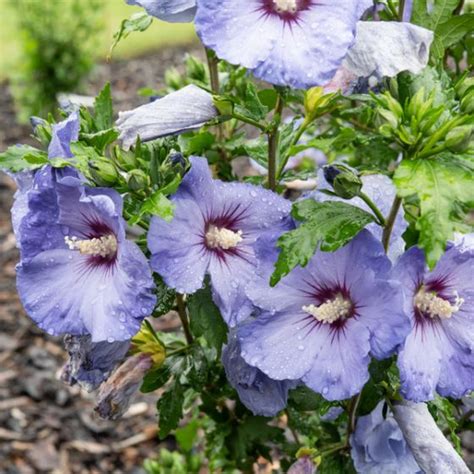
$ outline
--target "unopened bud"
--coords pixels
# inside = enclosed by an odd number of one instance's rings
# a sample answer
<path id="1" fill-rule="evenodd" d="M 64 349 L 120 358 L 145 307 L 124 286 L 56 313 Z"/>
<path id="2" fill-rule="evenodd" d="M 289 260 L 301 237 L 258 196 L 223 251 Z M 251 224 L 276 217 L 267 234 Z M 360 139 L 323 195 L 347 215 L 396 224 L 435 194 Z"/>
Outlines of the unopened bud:
<path id="1" fill-rule="evenodd" d="M 166 85 L 172 89 L 179 90 L 183 85 L 181 75 L 177 69 L 175 68 L 170 68 L 172 69 L 168 69 L 165 73 L 165 81 Z"/>
<path id="2" fill-rule="evenodd" d="M 288 469 L 288 474 L 315 474 L 317 471 L 316 466 L 312 460 L 309 456 L 303 456 L 290 466 L 289 471 Z"/>
<path id="3" fill-rule="evenodd" d="M 152 358 L 147 354 L 141 353 L 128 358 L 112 375 L 100 388 L 98 395 L 95 411 L 104 419 L 115 420 L 119 418 L 125 413 L 129 406 L 132 397 L 138 389 L 142 381 L 145 374 L 153 365 Z"/>
<path id="4" fill-rule="evenodd" d="M 474 88 L 471 88 L 465 95 L 461 101 L 461 111 L 467 114 L 471 114 L 474 113 Z"/>
<path id="5" fill-rule="evenodd" d="M 362 181 L 350 168 L 339 164 L 337 165 L 330 165 L 323 168 L 325 178 L 333 188 L 337 196 L 347 199 L 351 199 L 354 197 L 359 195 L 362 187 Z"/>
<path id="6" fill-rule="evenodd" d="M 472 142 L 472 138 L 474 129 L 474 126 L 470 125 L 466 125 L 453 128 L 446 136 L 445 141 L 446 146 L 450 151 L 458 153 L 466 151 L 470 146 Z"/>
<path id="7" fill-rule="evenodd" d="M 461 98 L 467 93 L 470 88 L 474 88 L 474 77 L 467 77 L 462 81 L 456 85 L 455 90 L 458 97 Z"/>
<path id="8" fill-rule="evenodd" d="M 150 183 L 149 177 L 141 170 L 136 169 L 129 172 L 128 184 L 129 188 L 133 191 L 140 191 L 145 189 L 149 187 Z"/>
<path id="9" fill-rule="evenodd" d="M 206 78 L 206 69 L 203 63 L 195 57 L 189 54 L 186 58 L 186 69 L 188 77 L 192 78 L 192 79 L 204 82 Z"/>
<path id="10" fill-rule="evenodd" d="M 97 185 L 102 186 L 110 186 L 116 183 L 118 176 L 118 172 L 114 164 L 111 160 L 105 158 L 103 159 L 94 161 L 93 165 L 90 166 L 90 172 L 92 177 Z"/>

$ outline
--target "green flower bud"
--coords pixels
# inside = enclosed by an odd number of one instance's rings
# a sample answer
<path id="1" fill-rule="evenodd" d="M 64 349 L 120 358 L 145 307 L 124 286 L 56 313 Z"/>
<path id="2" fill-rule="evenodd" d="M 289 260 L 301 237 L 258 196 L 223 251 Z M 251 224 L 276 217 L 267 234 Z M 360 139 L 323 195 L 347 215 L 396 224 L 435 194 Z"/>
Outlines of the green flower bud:
<path id="1" fill-rule="evenodd" d="M 118 176 L 118 172 L 116 167 L 112 161 L 103 157 L 102 159 L 94 161 L 94 163 L 89 166 L 91 175 L 95 183 L 100 186 L 110 186 L 116 183 Z"/>
<path id="2" fill-rule="evenodd" d="M 351 199 L 354 197 L 358 196 L 362 188 L 362 181 L 349 167 L 342 165 L 330 165 L 323 168 L 325 178 L 332 186 L 336 195 L 345 199 Z"/>
<path id="3" fill-rule="evenodd" d="M 473 114 L 474 112 L 474 88 L 471 88 L 465 95 L 461 101 L 461 111 L 467 114 Z"/>
<path id="4" fill-rule="evenodd" d="M 180 89 L 183 85 L 183 83 L 181 75 L 177 69 L 175 68 L 170 68 L 172 69 L 168 69 L 165 73 L 165 81 L 166 85 L 173 89 L 177 89 L 176 90 Z"/>
<path id="5" fill-rule="evenodd" d="M 474 77 L 465 77 L 464 80 L 457 84 L 455 88 L 456 93 L 459 98 L 462 98 L 468 91 L 471 87 L 474 88 Z"/>
<path id="6" fill-rule="evenodd" d="M 234 107 L 233 103 L 229 100 L 219 96 L 214 96 L 213 101 L 215 107 L 221 115 L 232 115 Z"/>
<path id="7" fill-rule="evenodd" d="M 466 151 L 470 146 L 472 142 L 472 138 L 474 130 L 474 125 L 465 125 L 463 126 L 456 127 L 449 132 L 446 136 L 445 141 L 446 146 L 450 151 L 459 153 Z"/>
<path id="8" fill-rule="evenodd" d="M 133 169 L 137 167 L 137 162 L 134 151 L 126 151 L 122 149 L 117 145 L 114 148 L 114 154 L 116 159 L 119 164 L 123 169 L 128 170 Z"/>
<path id="9" fill-rule="evenodd" d="M 150 186 L 150 179 L 144 171 L 137 169 L 133 169 L 129 174 L 128 185 L 132 191 L 140 191 L 145 189 Z"/>

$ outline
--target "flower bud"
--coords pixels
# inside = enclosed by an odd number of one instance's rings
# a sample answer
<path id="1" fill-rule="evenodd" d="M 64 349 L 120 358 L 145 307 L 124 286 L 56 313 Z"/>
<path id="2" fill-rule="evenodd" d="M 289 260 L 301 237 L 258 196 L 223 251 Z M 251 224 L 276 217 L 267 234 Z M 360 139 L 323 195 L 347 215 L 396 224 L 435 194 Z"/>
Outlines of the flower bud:
<path id="1" fill-rule="evenodd" d="M 140 191 L 149 187 L 150 183 L 149 178 L 142 170 L 135 169 L 129 172 L 128 185 L 132 191 Z"/>
<path id="2" fill-rule="evenodd" d="M 90 165 L 90 173 L 96 184 L 100 186 L 110 186 L 114 184 L 117 180 L 118 176 L 118 172 L 113 162 L 108 159 L 104 158 L 99 160 L 94 161 L 93 165 Z"/>
<path id="3" fill-rule="evenodd" d="M 467 150 L 472 142 L 472 137 L 474 129 L 474 126 L 470 125 L 466 125 L 462 126 L 456 127 L 449 132 L 446 136 L 445 141 L 446 146 L 450 151 L 459 153 Z"/>
<path id="4" fill-rule="evenodd" d="M 474 113 L 474 88 L 471 88 L 465 95 L 461 101 L 461 111 L 467 114 L 471 114 Z"/>
<path id="5" fill-rule="evenodd" d="M 168 69 L 165 73 L 165 81 L 166 85 L 173 89 L 179 90 L 183 85 L 182 82 L 181 74 L 179 72 L 176 68 L 170 68 L 172 69 Z"/>
<path id="6" fill-rule="evenodd" d="M 359 195 L 362 187 L 362 181 L 350 168 L 339 164 L 337 165 L 330 165 L 323 168 L 325 178 L 333 188 L 337 196 L 347 199 L 351 199 L 354 197 Z"/>
<path id="7" fill-rule="evenodd" d="M 115 420 L 121 417 L 126 411 L 130 404 L 131 398 L 137 390 L 142 382 L 144 375 L 153 365 L 152 358 L 147 354 L 140 353 L 127 359 L 100 388 L 95 409 L 99 416 L 105 419 Z"/>
<path id="8" fill-rule="evenodd" d="M 474 88 L 474 77 L 466 77 L 460 83 L 456 85 L 455 90 L 458 97 L 461 98 L 466 94 L 471 87 Z"/>
<path id="9" fill-rule="evenodd" d="M 317 470 L 315 465 L 309 456 L 303 456 L 290 466 L 289 471 L 288 469 L 288 474 L 315 474 Z"/>
<path id="10" fill-rule="evenodd" d="M 137 167 L 137 162 L 134 151 L 128 151 L 124 150 L 117 145 L 114 148 L 114 155 L 117 161 L 124 169 L 128 170 L 133 169 Z"/>
<path id="11" fill-rule="evenodd" d="M 216 108 L 220 115 L 232 115 L 234 106 L 232 102 L 229 100 L 219 96 L 213 98 L 213 104 L 215 108 Z"/>

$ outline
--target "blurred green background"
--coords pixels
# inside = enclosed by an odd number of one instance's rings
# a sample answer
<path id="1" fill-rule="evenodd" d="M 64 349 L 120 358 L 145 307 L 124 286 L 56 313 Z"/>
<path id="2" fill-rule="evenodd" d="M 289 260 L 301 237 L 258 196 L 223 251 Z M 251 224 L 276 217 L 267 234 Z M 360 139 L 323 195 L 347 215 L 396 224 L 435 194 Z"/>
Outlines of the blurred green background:
<path id="1" fill-rule="evenodd" d="M 145 32 L 131 34 L 126 41 L 122 41 L 114 52 L 114 58 L 130 58 L 164 46 L 190 43 L 196 40 L 193 26 L 189 24 L 172 24 L 154 20 L 152 26 Z M 18 67 L 21 56 L 21 36 L 18 31 L 17 18 L 18 12 L 11 5 L 11 0 L 0 0 L 0 80 L 8 78 Z M 104 5 L 103 10 L 103 28 L 98 37 L 99 46 L 97 50 L 97 61 L 105 60 L 112 42 L 113 35 L 119 28 L 122 20 L 130 17 L 135 12 L 143 10 L 140 8 L 127 5 L 124 0 L 102 0 Z M 63 4 L 72 0 L 56 0 L 58 8 Z M 43 0 L 33 0 L 39 3 Z"/>

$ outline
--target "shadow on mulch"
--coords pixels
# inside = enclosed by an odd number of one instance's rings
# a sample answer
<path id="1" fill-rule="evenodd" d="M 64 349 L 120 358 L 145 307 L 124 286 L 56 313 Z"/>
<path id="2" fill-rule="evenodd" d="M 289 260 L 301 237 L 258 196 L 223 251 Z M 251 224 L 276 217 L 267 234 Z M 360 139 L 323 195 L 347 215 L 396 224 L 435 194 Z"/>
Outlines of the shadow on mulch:
<path id="1" fill-rule="evenodd" d="M 156 434 L 156 395 L 137 395 L 123 419 L 116 422 L 108 422 L 98 419 L 94 414 L 94 394 L 89 394 L 76 387 L 69 387 L 56 378 L 66 358 L 61 339 L 48 336 L 36 328 L 26 316 L 17 297 L 15 285 L 15 266 L 19 258 L 10 222 L 10 210 L 15 189 L 13 181 L 0 172 L 0 450 L 0 470 L 2 474 L 58 473 L 62 474 L 117 473 L 144 473 L 140 466 L 146 457 L 155 457 L 161 447 L 174 448 L 172 441 L 159 444 Z M 95 96 L 107 81 L 111 81 L 115 111 L 129 109 L 146 102 L 147 98 L 137 97 L 137 90 L 143 87 L 160 87 L 166 69 L 172 66 L 181 67 L 183 57 L 190 48 L 181 48 L 161 51 L 141 58 L 98 65 L 83 92 L 88 95 Z M 8 85 L 4 82 L 0 87 L 0 151 L 11 145 L 19 143 L 35 144 L 30 127 L 16 124 L 13 104 Z M 172 318 L 159 319 L 165 330 L 176 327 Z M 203 54 L 198 50 L 192 54 Z"/>

